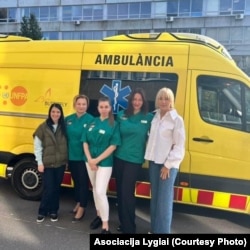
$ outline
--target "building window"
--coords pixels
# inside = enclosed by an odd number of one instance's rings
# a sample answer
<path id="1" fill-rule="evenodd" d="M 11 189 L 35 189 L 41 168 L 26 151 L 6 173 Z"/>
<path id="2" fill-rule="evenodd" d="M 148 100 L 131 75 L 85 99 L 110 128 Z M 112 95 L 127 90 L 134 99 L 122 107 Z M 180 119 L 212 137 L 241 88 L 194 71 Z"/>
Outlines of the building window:
<path id="1" fill-rule="evenodd" d="M 59 40 L 59 33 L 57 32 L 43 32 L 43 39 L 46 40 Z"/>
<path id="2" fill-rule="evenodd" d="M 62 40 L 73 40 L 73 33 L 75 32 L 62 32 Z"/>
<path id="3" fill-rule="evenodd" d="M 202 16 L 203 1 L 199 0 L 192 0 L 191 11 L 191 16 Z"/>
<path id="4" fill-rule="evenodd" d="M 190 10 L 191 4 L 191 0 L 180 0 L 179 11 L 179 16 L 190 16 Z"/>
<path id="5" fill-rule="evenodd" d="M 84 31 L 83 30 L 81 39 L 86 40 L 99 40 L 103 39 L 103 31 Z"/>
<path id="6" fill-rule="evenodd" d="M 111 37 L 117 35 L 117 31 L 115 30 L 110 30 L 106 32 L 106 36 L 109 37 Z"/>
<path id="7" fill-rule="evenodd" d="M 49 8 L 47 7 L 41 7 L 40 10 L 40 21 L 48 21 L 49 19 Z"/>
<path id="8" fill-rule="evenodd" d="M 83 32 L 77 31 L 70 31 L 68 32 L 62 32 L 62 40 L 81 40 L 81 33 Z"/>
<path id="9" fill-rule="evenodd" d="M 150 18 L 151 16 L 151 2 L 141 2 L 143 3 L 137 2 L 139 3 L 132 3 L 112 4 L 108 4 L 107 7 L 107 18 L 108 20 L 127 19 L 137 19 Z"/>
<path id="10" fill-rule="evenodd" d="M 92 20 L 92 10 L 91 6 L 84 6 L 83 9 L 83 20 Z"/>
<path id="11" fill-rule="evenodd" d="M 94 40 L 102 40 L 104 36 L 103 35 L 103 31 L 93 31 L 92 38 Z"/>
<path id="12" fill-rule="evenodd" d="M 154 17 L 157 18 L 166 17 L 166 7 L 167 9 L 166 5 L 167 6 L 166 2 L 155 2 L 154 11 Z"/>
<path id="13" fill-rule="evenodd" d="M 140 3 L 141 7 L 141 18 L 151 18 L 151 3 L 149 2 L 142 2 L 144 3 Z"/>
<path id="14" fill-rule="evenodd" d="M 65 21 L 82 20 L 82 6 L 63 6 L 62 13 L 62 20 Z"/>
<path id="15" fill-rule="evenodd" d="M 0 8 L 0 22 L 7 22 L 7 8 Z"/>
<path id="16" fill-rule="evenodd" d="M 32 13 L 36 18 L 38 21 L 39 19 L 39 8 L 37 7 L 26 7 L 28 8 L 23 8 L 21 12 L 23 14 L 20 16 L 24 17 L 24 16 L 29 18 Z"/>
<path id="17" fill-rule="evenodd" d="M 117 19 L 128 19 L 128 11 L 129 13 L 128 8 L 129 4 L 128 3 L 124 3 L 122 4 L 118 4 L 118 15 Z"/>
<path id="18" fill-rule="evenodd" d="M 203 2 L 203 6 L 204 16 L 218 16 L 219 14 L 219 0 L 211 0 Z"/>
<path id="19" fill-rule="evenodd" d="M 8 11 L 8 21 L 11 22 L 17 22 L 16 14 L 16 10 L 18 9 L 15 8 L 9 8 Z"/>
<path id="20" fill-rule="evenodd" d="M 58 8 L 56 7 L 49 7 L 49 20 L 52 21 L 58 21 L 59 20 L 58 15 Z"/>
<path id="21" fill-rule="evenodd" d="M 55 7 L 49 6 L 51 7 L 45 6 L 43 7 L 34 7 L 22 8 L 21 11 L 21 17 L 30 17 L 31 14 L 35 15 L 37 21 L 56 21 L 58 20 L 57 7 L 53 6 Z"/>
<path id="22" fill-rule="evenodd" d="M 0 8 L 0 22 L 15 22 L 17 21 L 16 16 L 16 8 Z"/>
<path id="23" fill-rule="evenodd" d="M 72 18 L 72 7 L 70 6 L 63 6 L 62 11 L 62 20 L 65 21 L 70 21 L 72 20 L 71 16 Z"/>
<path id="24" fill-rule="evenodd" d="M 110 20 L 117 19 L 117 12 L 118 14 L 117 4 L 111 4 L 107 5 L 107 19 Z"/>
<path id="25" fill-rule="evenodd" d="M 245 5 L 245 0 L 234 0 L 233 3 L 233 14 L 239 14 L 244 13 Z"/>
<path id="26" fill-rule="evenodd" d="M 129 6 L 129 18 L 132 19 L 139 19 L 140 15 L 140 4 L 138 3 L 130 3 Z"/>
<path id="27" fill-rule="evenodd" d="M 246 1 L 245 14 L 248 14 L 249 16 L 250 12 L 250 1 Z"/>
<path id="28" fill-rule="evenodd" d="M 89 5 L 87 6 L 83 6 L 83 20 L 103 20 L 103 5 Z"/>
<path id="29" fill-rule="evenodd" d="M 184 33 L 188 33 L 201 34 L 201 28 L 179 28 L 178 27 L 177 32 Z"/>
<path id="30" fill-rule="evenodd" d="M 245 0 L 220 0 L 220 14 L 223 15 L 228 15 L 244 13 L 245 5 Z"/>
<path id="31" fill-rule="evenodd" d="M 167 3 L 167 16 L 178 16 L 178 1 L 174 0 L 168 0 Z"/>
<path id="32" fill-rule="evenodd" d="M 82 34 L 82 39 L 85 40 L 92 40 L 92 31 L 83 31 Z"/>
<path id="33" fill-rule="evenodd" d="M 220 14 L 223 15 L 230 15 L 232 12 L 232 0 L 220 0 Z"/>
<path id="34" fill-rule="evenodd" d="M 54 21 L 58 20 L 57 11 L 57 7 L 40 7 L 40 14 L 38 18 L 39 21 Z"/>
<path id="35" fill-rule="evenodd" d="M 93 20 L 103 20 L 103 6 L 101 5 L 95 5 L 97 6 L 93 6 L 92 13 L 93 11 Z"/>
<path id="36" fill-rule="evenodd" d="M 63 6 L 63 21 L 82 20 L 91 20 L 89 21 L 96 20 L 103 20 L 103 5 L 90 5 L 82 6 L 78 5 L 80 6 Z"/>
<path id="37" fill-rule="evenodd" d="M 71 20 L 82 20 L 82 6 L 71 6 L 72 10 L 71 8 L 71 15 L 72 13 L 71 17 Z"/>
<path id="38" fill-rule="evenodd" d="M 62 40 L 99 40 L 103 39 L 103 31 L 74 31 L 70 32 L 62 32 Z"/>

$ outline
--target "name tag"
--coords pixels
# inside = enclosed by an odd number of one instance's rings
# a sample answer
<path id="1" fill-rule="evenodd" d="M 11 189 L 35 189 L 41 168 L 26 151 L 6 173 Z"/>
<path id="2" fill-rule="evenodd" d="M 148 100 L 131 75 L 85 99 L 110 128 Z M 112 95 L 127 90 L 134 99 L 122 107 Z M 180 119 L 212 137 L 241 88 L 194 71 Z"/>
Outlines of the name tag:
<path id="1" fill-rule="evenodd" d="M 141 124 L 142 123 L 146 124 L 147 122 L 147 120 L 141 120 Z"/>
<path id="2" fill-rule="evenodd" d="M 105 130 L 100 129 L 99 132 L 101 134 L 105 134 Z"/>
<path id="3" fill-rule="evenodd" d="M 95 124 L 91 124 L 89 130 L 90 132 L 95 126 Z"/>

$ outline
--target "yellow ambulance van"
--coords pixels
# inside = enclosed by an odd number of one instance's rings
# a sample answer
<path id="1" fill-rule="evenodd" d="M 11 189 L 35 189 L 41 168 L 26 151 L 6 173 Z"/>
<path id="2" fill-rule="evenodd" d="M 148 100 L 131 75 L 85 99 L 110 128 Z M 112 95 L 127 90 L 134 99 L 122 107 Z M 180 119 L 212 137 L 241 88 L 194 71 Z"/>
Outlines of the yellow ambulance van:
<path id="1" fill-rule="evenodd" d="M 114 114 L 127 107 L 127 98 L 133 88 L 140 87 L 145 89 L 151 112 L 154 110 L 154 102 L 157 91 L 164 86 L 173 89 L 176 100 L 176 108 L 185 121 L 186 135 L 186 152 L 175 185 L 175 202 L 226 210 L 250 215 L 250 78 L 240 70 L 222 45 L 210 38 L 201 35 L 184 33 L 160 33 L 158 34 L 134 34 L 109 37 L 99 41 L 33 41 L 27 38 L 1 35 L 0 41 L 0 176 L 10 180 L 15 191 L 23 198 L 31 200 L 39 199 L 41 194 L 42 180 L 34 160 L 32 135 L 35 129 L 47 116 L 48 109 L 51 103 L 58 102 L 62 104 L 66 116 L 73 112 L 72 99 L 78 93 L 85 93 L 91 99 L 89 112 L 96 116 L 97 100 L 102 94 L 111 98 Z M 136 197 L 150 198 L 147 163 L 142 168 L 135 190 Z M 63 186 L 73 187 L 73 183 L 69 172 L 65 172 Z M 109 184 L 109 194 L 115 195 L 115 180 L 113 177 Z"/>

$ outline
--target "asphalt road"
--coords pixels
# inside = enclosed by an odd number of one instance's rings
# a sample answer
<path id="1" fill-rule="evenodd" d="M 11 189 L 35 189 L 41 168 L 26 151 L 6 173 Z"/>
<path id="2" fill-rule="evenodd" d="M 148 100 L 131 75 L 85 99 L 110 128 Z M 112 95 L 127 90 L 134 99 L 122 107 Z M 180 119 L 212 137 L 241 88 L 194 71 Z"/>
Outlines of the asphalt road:
<path id="1" fill-rule="evenodd" d="M 73 193 L 71 189 L 62 189 L 60 213 L 58 222 L 51 222 L 47 218 L 43 223 L 37 224 L 36 219 L 39 202 L 29 201 L 19 198 L 11 187 L 9 182 L 5 180 L 0 180 L 0 244 L 1 250 L 8 250 L 12 249 L 21 250 L 59 250 L 89 250 L 89 237 L 91 233 L 99 233 L 100 229 L 92 231 L 88 228 L 90 223 L 96 215 L 93 200 L 90 199 L 85 216 L 81 222 L 75 223 L 71 222 L 72 216 L 69 212 L 72 208 L 74 204 L 73 199 Z M 175 204 L 173 218 L 172 233 L 177 234 L 250 234 L 250 216 L 191 206 L 186 206 Z M 149 219 L 149 200 L 144 200 L 138 199 L 137 209 L 136 214 L 137 232 L 141 234 L 147 234 L 150 228 Z M 113 233 L 117 233 L 116 228 L 118 225 L 116 203 L 114 198 L 110 198 L 110 228 Z"/>
<path id="2" fill-rule="evenodd" d="M 11 249 L 22 250 L 59 250 L 89 250 L 89 237 L 90 233 L 100 233 L 101 229 L 93 230 L 89 229 L 90 222 L 95 218 L 96 214 L 93 202 L 92 196 L 91 196 L 85 216 L 82 221 L 75 223 L 71 222 L 73 216 L 70 212 L 74 205 L 72 189 L 62 189 L 59 217 L 58 222 L 51 222 L 47 217 L 43 223 L 36 223 L 37 213 L 39 202 L 33 201 L 29 201 L 19 198 L 11 187 L 9 182 L 5 180 L 0 180 L 0 250 L 7 250 Z M 118 224 L 115 198 L 110 198 L 110 228 L 113 233 L 117 233 L 116 228 Z M 146 233 L 149 229 L 149 222 L 142 220 L 144 219 L 137 218 L 138 233 Z"/>

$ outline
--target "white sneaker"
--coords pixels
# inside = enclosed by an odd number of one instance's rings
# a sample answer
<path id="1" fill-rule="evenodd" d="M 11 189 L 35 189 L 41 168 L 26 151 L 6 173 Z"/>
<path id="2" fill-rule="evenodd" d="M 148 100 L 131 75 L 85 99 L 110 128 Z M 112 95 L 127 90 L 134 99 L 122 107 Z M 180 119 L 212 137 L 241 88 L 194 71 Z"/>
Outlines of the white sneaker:
<path id="1" fill-rule="evenodd" d="M 35 220 L 39 223 L 43 222 L 45 220 L 45 216 L 43 215 L 38 215 L 37 220 Z"/>
<path id="2" fill-rule="evenodd" d="M 57 214 L 50 214 L 50 218 L 51 222 L 55 222 L 58 221 L 58 217 Z"/>

